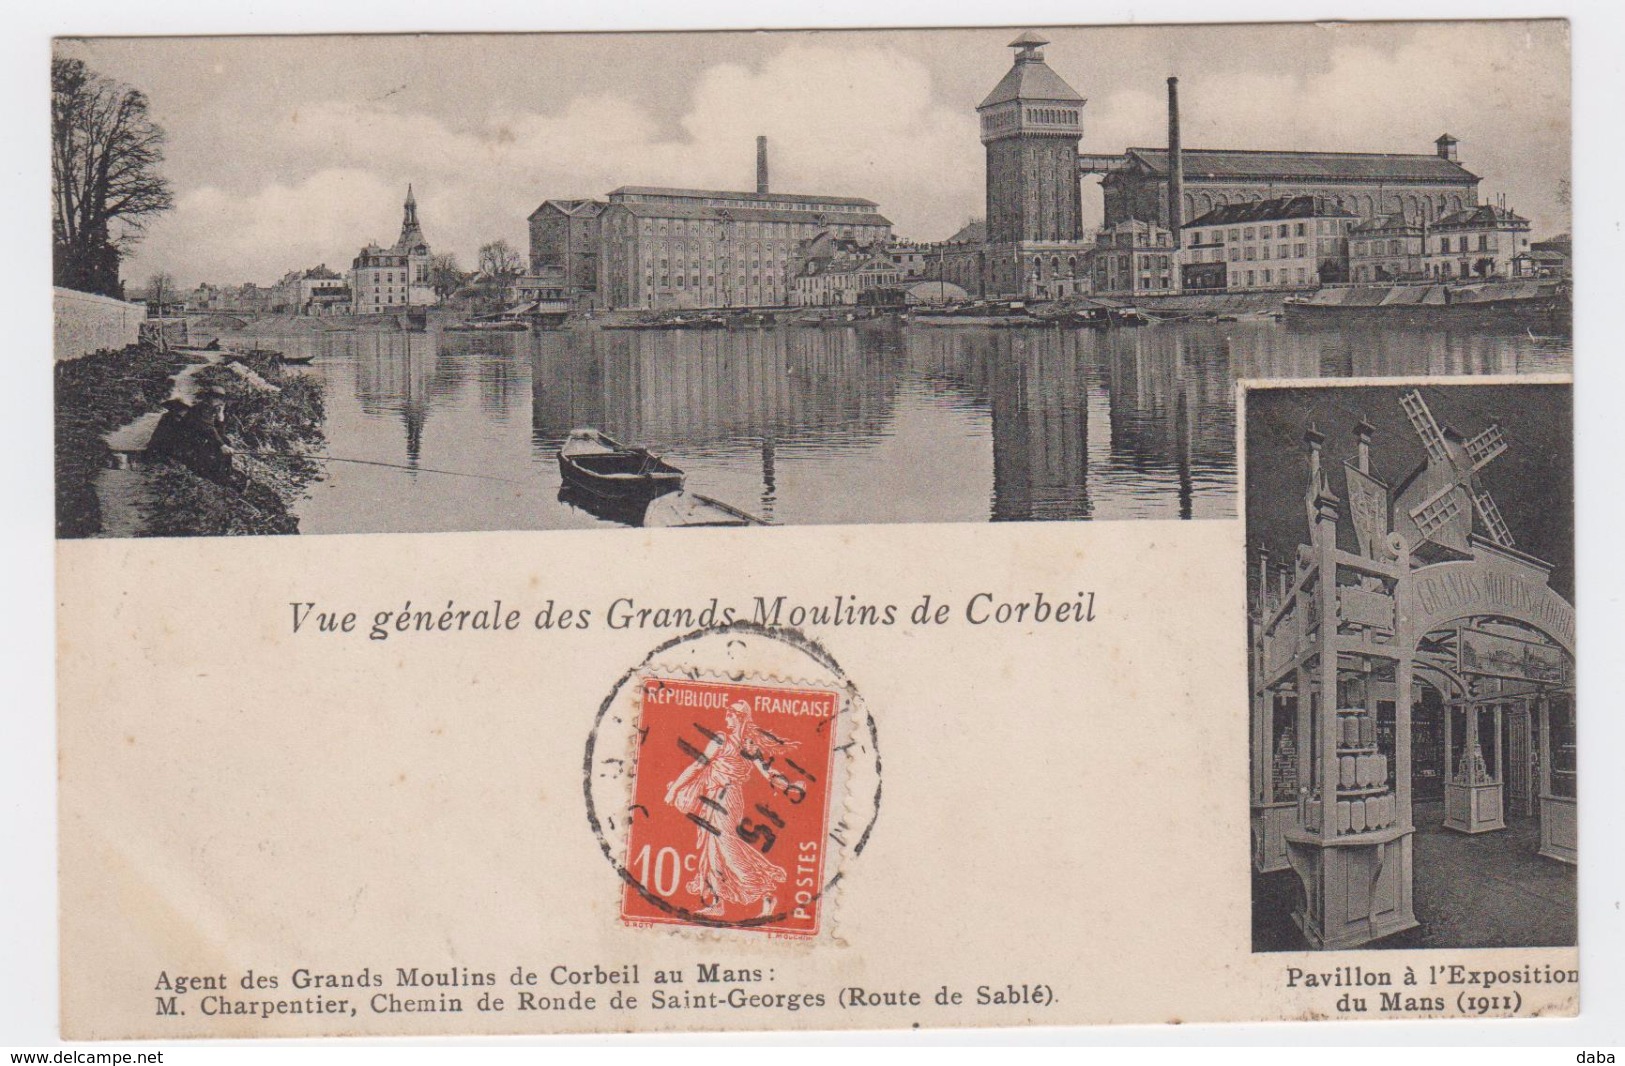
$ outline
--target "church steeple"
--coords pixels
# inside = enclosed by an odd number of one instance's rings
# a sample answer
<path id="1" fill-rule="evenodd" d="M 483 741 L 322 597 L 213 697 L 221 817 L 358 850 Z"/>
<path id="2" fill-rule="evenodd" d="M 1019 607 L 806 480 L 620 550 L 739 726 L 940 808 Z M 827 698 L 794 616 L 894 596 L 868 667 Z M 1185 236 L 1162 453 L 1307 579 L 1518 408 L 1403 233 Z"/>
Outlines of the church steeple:
<path id="1" fill-rule="evenodd" d="M 396 247 L 397 251 L 407 252 L 418 246 L 427 244 L 418 221 L 416 203 L 412 185 L 409 183 L 404 206 L 402 229 Z"/>

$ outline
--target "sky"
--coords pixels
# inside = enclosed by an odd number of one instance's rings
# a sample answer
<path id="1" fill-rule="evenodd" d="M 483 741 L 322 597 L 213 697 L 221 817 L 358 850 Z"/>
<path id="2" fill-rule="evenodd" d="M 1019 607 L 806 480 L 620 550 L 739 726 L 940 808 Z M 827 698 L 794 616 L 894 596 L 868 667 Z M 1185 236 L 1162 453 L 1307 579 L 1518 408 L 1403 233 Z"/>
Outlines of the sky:
<path id="1" fill-rule="evenodd" d="M 164 170 L 175 190 L 176 208 L 155 220 L 123 273 L 131 285 L 166 270 L 182 285 L 271 283 L 287 271 L 323 263 L 342 272 L 365 242 L 394 242 L 407 183 L 413 184 L 425 233 L 436 252 L 451 251 L 470 269 L 481 244 L 501 237 L 523 251 L 529 214 L 544 198 L 600 197 L 621 184 L 753 189 L 755 135 L 769 136 L 773 190 L 875 199 L 904 238 L 940 240 L 983 211 L 983 159 L 974 108 L 1009 67 L 1016 28 L 951 30 L 63 39 L 55 48 L 145 92 L 169 139 Z M 1046 61 L 1087 99 L 1081 152 L 1101 154 L 1166 143 L 1165 78 L 1180 76 L 1183 142 L 1190 148 L 1429 152 L 1441 132 L 1458 136 L 1461 163 L 1482 177 L 1481 193 L 1531 218 L 1536 239 L 1569 229 L 1570 63 L 1565 22 L 1495 22 L 1047 28 Z M 1102 203 L 1096 178 L 1084 179 L 1085 225 L 1098 224 Z"/>

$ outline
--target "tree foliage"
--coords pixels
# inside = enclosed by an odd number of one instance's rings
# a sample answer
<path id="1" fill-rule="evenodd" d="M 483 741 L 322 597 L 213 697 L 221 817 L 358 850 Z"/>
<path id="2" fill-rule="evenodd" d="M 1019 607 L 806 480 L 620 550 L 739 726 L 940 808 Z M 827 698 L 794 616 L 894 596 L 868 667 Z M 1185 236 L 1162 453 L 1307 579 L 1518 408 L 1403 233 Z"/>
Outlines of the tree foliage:
<path id="1" fill-rule="evenodd" d="M 52 58 L 52 170 L 54 278 L 57 285 L 118 296 L 118 263 L 141 236 L 150 218 L 174 206 L 171 188 L 158 169 L 163 160 L 164 130 L 150 119 L 148 98 L 142 92 L 90 71 L 79 59 Z"/>
<path id="2" fill-rule="evenodd" d="M 480 246 L 478 266 L 479 273 L 491 279 L 506 282 L 516 277 L 523 272 L 525 263 L 523 258 L 505 239 L 499 239 Z"/>
<path id="3" fill-rule="evenodd" d="M 155 309 L 161 315 L 166 304 L 176 301 L 179 296 L 177 285 L 172 274 L 165 272 L 158 272 L 149 276 L 145 290 L 145 298 Z"/>
<path id="4" fill-rule="evenodd" d="M 433 256 L 430 263 L 430 283 L 439 299 L 445 301 L 457 293 L 467 281 L 467 275 L 462 271 L 455 255 L 450 253 Z"/>

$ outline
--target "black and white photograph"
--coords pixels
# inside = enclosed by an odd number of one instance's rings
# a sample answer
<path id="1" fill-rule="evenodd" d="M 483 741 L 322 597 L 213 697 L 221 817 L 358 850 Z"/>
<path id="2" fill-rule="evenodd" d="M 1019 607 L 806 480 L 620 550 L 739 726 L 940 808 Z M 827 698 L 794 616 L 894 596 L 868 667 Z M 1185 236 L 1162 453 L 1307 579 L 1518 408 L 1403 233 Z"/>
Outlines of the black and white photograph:
<path id="1" fill-rule="evenodd" d="M 36 187 L 8 198 L 37 229 L 19 405 L 39 427 L 13 458 L 38 484 L 20 500 L 43 558 L 12 566 L 44 595 L 15 611 L 13 651 L 35 685 L 0 782 L 39 840 L 5 851 L 36 904 L 18 909 L 24 989 L 1 997 L 41 1041 L 149 1041 L 153 1052 L 293 1040 L 398 1048 L 441 1041 L 1045 1043 L 1576 1041 L 1609 1030 L 1617 851 L 1607 826 L 1611 605 L 1614 358 L 1599 284 L 1625 249 L 1596 117 L 1618 101 L 1592 82 L 1620 53 L 1582 6 L 1333 9 L 1136 2 L 1118 9 L 708 6 L 674 8 L 141 10 L 47 13 L 31 41 L 16 162 Z"/>
<path id="2" fill-rule="evenodd" d="M 1235 385 L 1237 379 L 1568 372 L 1572 363 L 1568 24 L 1546 20 L 846 31 L 67 39 L 54 42 L 51 78 L 57 533 L 59 538 L 1111 519 L 1231 519 L 1236 516 Z"/>
<path id="3" fill-rule="evenodd" d="M 1248 388 L 1245 394 L 1246 527 L 1248 540 L 1253 950 L 1546 947 L 1576 944 L 1578 843 L 1572 389 L 1568 384 L 1432 383 Z"/>

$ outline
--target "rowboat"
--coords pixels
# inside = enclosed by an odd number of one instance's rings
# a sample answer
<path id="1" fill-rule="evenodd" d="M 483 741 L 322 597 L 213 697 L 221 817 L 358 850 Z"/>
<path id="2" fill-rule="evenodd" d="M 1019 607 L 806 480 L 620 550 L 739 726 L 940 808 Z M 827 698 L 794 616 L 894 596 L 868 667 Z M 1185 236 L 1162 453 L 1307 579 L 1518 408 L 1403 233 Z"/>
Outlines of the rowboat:
<path id="1" fill-rule="evenodd" d="M 767 524 L 763 519 L 711 497 L 687 492 L 679 492 L 661 496 L 650 503 L 645 511 L 641 525 L 651 528 L 678 528 L 710 526 L 758 526 Z"/>
<path id="2" fill-rule="evenodd" d="M 713 498 L 684 491 L 667 492 L 653 499 L 643 498 L 615 499 L 589 494 L 566 482 L 560 489 L 557 500 L 602 520 L 634 527 L 656 528 L 735 527 L 768 525 L 763 519 Z"/>
<path id="3" fill-rule="evenodd" d="M 564 483 L 592 495 L 615 500 L 641 499 L 648 500 L 682 488 L 684 473 L 647 449 L 623 445 L 596 429 L 573 429 L 557 453 L 560 473 Z"/>

